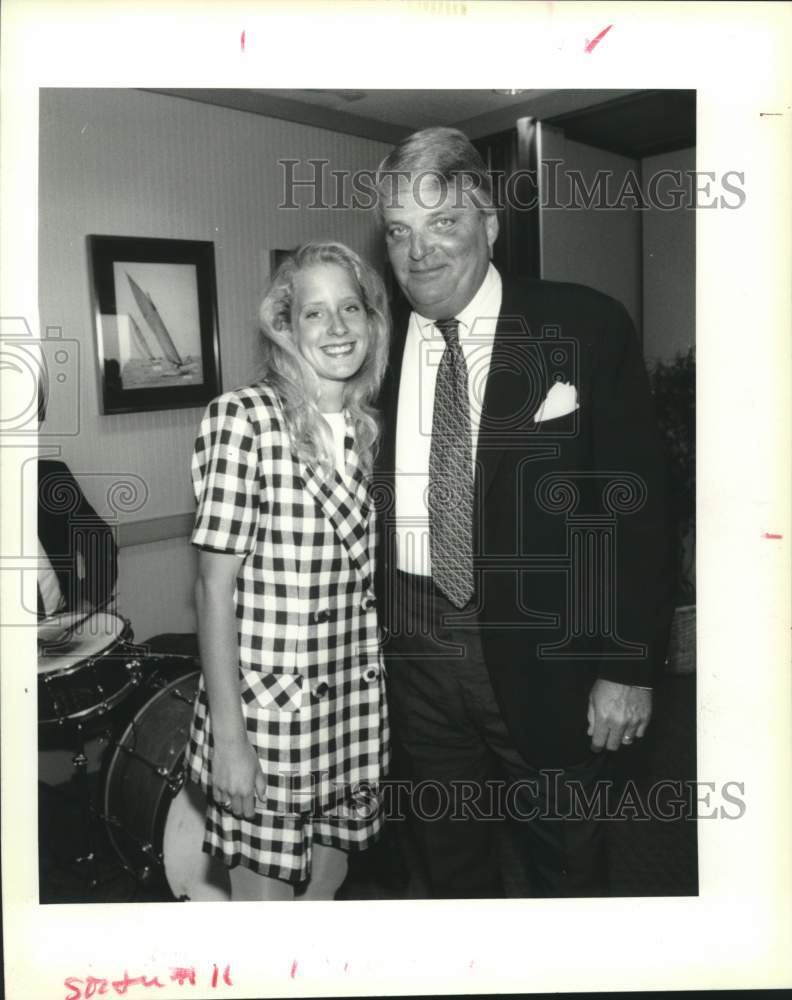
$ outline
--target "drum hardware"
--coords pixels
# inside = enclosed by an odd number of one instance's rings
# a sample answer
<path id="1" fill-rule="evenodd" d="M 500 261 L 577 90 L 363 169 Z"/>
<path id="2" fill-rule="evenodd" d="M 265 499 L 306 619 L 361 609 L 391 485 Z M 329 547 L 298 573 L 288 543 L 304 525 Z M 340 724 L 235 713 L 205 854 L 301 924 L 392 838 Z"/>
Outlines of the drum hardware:
<path id="1" fill-rule="evenodd" d="M 228 877 L 223 863 L 203 853 L 202 848 L 206 802 L 199 788 L 187 780 L 184 758 L 200 676 L 194 657 L 188 657 L 194 669 L 185 675 L 183 664 L 173 663 L 148 677 L 136 696 L 137 712 L 109 749 L 103 795 L 103 817 L 108 837 L 124 869 L 145 885 L 161 882 L 175 900 L 223 901 L 229 899 Z M 164 660 L 182 659 L 165 655 Z"/>
<path id="2" fill-rule="evenodd" d="M 183 770 L 174 777 L 167 766 L 151 761 L 131 747 L 123 745 L 122 743 L 115 743 L 114 748 L 128 756 L 136 759 L 149 768 L 159 777 L 165 780 L 169 791 L 175 795 L 181 788 L 185 780 Z M 191 701 L 187 702 L 192 705 Z"/>
<path id="3" fill-rule="evenodd" d="M 69 630 L 69 641 L 41 646 L 38 664 L 38 718 L 41 743 L 61 746 L 105 730 L 104 718 L 126 700 L 142 680 L 144 647 L 134 645 L 130 621 L 108 610 L 80 618 Z"/>
<path id="4" fill-rule="evenodd" d="M 105 782 L 103 815 L 109 839 L 125 870 L 142 882 L 150 882 L 157 876 L 167 877 L 167 864 L 161 847 L 169 808 L 185 781 L 183 762 L 199 675 L 194 671 L 174 678 L 155 672 L 141 691 L 141 698 L 146 698 L 124 730 L 111 746 Z"/>
<path id="5" fill-rule="evenodd" d="M 194 670 L 197 665 L 194 657 L 148 654 L 146 645 L 135 645 L 130 620 L 104 609 L 87 615 L 77 613 L 62 615 L 56 623 L 61 632 L 57 641 L 39 643 L 38 678 L 39 745 L 41 749 L 63 749 L 71 752 L 72 778 L 64 792 L 74 811 L 73 830 L 75 841 L 68 861 L 62 861 L 94 890 L 108 874 L 98 869 L 108 853 L 102 847 L 107 827 L 100 803 L 95 801 L 96 788 L 88 769 L 87 744 L 96 739 L 105 744 L 104 759 L 114 751 L 118 733 L 143 699 L 151 699 L 152 691 L 148 685 L 148 675 L 155 669 L 157 686 L 166 685 L 167 661 L 179 660 L 178 671 L 184 677 L 187 659 Z M 179 792 L 180 781 L 165 769 L 170 798 Z M 111 878 L 118 878 L 122 868 L 116 864 Z M 105 763 L 98 780 L 104 781 Z"/>
<path id="6" fill-rule="evenodd" d="M 125 830 L 124 825 L 117 817 L 101 814 L 100 818 L 109 826 L 113 826 L 117 830 L 125 833 L 128 838 L 133 841 L 142 854 L 152 858 L 159 869 L 163 867 L 163 857 L 161 852 L 156 852 L 154 846 L 150 841 L 142 840 L 135 835 Z M 139 868 L 132 867 L 124 858 L 118 856 L 123 869 L 139 881 L 144 883 L 150 881 L 154 873 L 154 869 L 149 865 L 145 865 Z"/>

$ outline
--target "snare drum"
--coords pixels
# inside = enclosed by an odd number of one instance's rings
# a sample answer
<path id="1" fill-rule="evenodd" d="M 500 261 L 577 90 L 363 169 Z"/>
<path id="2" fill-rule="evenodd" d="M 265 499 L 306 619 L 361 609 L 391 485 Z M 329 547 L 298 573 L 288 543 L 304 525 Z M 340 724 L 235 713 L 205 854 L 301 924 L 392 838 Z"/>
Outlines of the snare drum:
<path id="1" fill-rule="evenodd" d="M 230 887 L 225 865 L 202 851 L 205 811 L 203 793 L 195 786 L 184 782 L 183 762 L 200 674 L 193 671 L 167 683 L 161 672 L 150 680 L 140 696 L 150 695 L 134 717 L 112 750 L 106 774 L 104 793 L 104 817 L 110 840 L 125 869 L 144 883 L 164 876 L 174 897 L 179 900 L 220 901 L 230 899 Z"/>
<path id="2" fill-rule="evenodd" d="M 132 644 L 133 635 L 129 620 L 109 611 L 100 611 L 88 616 L 74 614 L 61 616 L 58 620 L 59 631 L 64 634 L 60 640 L 40 647 L 38 661 L 38 723 L 45 741 L 54 736 L 91 736 L 107 727 L 106 714 L 124 700 L 139 683 L 142 673 L 141 662 L 137 655 L 141 650 Z"/>

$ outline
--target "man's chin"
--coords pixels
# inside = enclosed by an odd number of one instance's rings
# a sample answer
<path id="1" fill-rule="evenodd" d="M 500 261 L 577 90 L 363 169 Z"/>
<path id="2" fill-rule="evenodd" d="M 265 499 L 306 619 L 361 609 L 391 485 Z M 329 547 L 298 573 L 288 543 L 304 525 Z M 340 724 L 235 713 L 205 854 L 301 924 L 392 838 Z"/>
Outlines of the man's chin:
<path id="1" fill-rule="evenodd" d="M 424 288 L 417 290 L 409 287 L 404 289 L 406 297 L 415 311 L 429 319 L 441 318 L 447 315 L 447 304 L 449 300 L 449 295 L 433 294 L 428 294 L 428 290 Z"/>

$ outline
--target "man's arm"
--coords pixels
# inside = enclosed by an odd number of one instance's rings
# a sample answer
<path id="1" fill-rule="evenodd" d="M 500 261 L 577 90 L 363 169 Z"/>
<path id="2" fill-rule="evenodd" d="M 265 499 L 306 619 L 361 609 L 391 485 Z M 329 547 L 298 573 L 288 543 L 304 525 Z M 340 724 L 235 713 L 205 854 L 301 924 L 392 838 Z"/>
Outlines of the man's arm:
<path id="1" fill-rule="evenodd" d="M 674 586 L 674 548 L 669 511 L 667 469 L 639 342 L 625 308 L 612 301 L 601 332 L 600 353 L 592 394 L 596 469 L 604 474 L 634 479 L 644 495 L 631 511 L 617 514 L 613 595 L 618 638 L 642 646 L 644 654 L 631 659 L 603 658 L 589 698 L 589 732 L 593 750 L 614 749 L 644 735 L 652 714 L 652 687 L 664 663 L 673 608 Z"/>

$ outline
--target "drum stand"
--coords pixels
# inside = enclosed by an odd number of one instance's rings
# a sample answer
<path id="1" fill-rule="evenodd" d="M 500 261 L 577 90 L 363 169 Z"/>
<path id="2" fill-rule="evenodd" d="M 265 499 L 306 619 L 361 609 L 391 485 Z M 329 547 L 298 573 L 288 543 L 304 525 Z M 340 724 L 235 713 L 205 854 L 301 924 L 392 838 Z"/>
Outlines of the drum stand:
<path id="1" fill-rule="evenodd" d="M 88 875 L 87 884 L 90 889 L 96 889 L 100 883 L 98 875 L 96 856 L 97 846 L 96 825 L 98 821 L 98 815 L 92 801 L 91 787 L 87 769 L 88 758 L 85 752 L 85 741 L 81 738 L 72 755 L 73 779 L 82 818 L 81 829 L 83 833 L 86 853 L 73 858 L 73 863 L 78 869 L 83 865 L 87 866 Z"/>
<path id="2" fill-rule="evenodd" d="M 94 731 L 92 727 L 86 734 L 83 722 L 63 716 L 60 720 L 64 727 L 60 734 L 56 734 L 53 745 L 51 734 L 45 738 L 45 745 L 49 744 L 49 748 L 71 751 L 72 774 L 69 784 L 69 791 L 64 793 L 67 802 L 76 804 L 80 819 L 75 824 L 81 842 L 76 849 L 76 854 L 68 860 L 67 865 L 83 884 L 93 892 L 101 885 L 114 881 L 123 873 L 123 868 L 114 857 L 112 873 L 108 877 L 100 878 L 98 862 L 103 817 L 97 806 L 101 787 L 94 791 L 88 771 L 89 758 L 86 752 L 86 743 L 93 739 L 108 746 L 112 741 L 115 725 L 108 717 L 105 728 Z M 132 677 L 132 687 L 137 690 L 142 678 L 142 667 L 140 659 L 133 657 L 125 665 Z M 112 706 L 103 703 L 100 712 L 105 715 Z M 108 844 L 107 857 L 113 856 Z M 57 698 L 54 703 L 57 710 Z M 100 768 L 100 786 L 102 772 Z"/>

